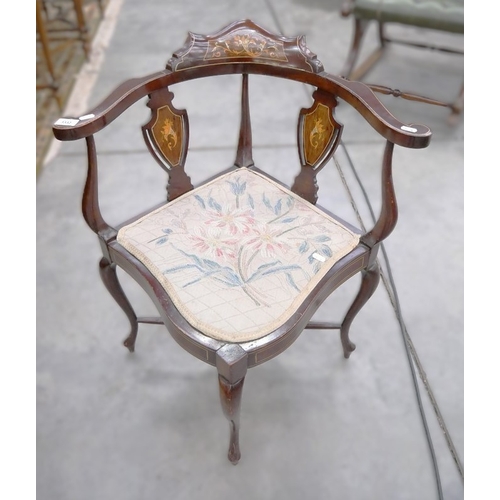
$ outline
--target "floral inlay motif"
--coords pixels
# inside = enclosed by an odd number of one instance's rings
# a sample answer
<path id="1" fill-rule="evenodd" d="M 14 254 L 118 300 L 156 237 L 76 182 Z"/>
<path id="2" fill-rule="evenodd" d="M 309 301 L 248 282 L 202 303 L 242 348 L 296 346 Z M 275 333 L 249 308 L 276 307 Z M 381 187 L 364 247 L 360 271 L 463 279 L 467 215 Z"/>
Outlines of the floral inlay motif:
<path id="1" fill-rule="evenodd" d="M 331 115 L 331 111 L 329 107 L 321 103 L 317 103 L 317 106 L 309 113 L 304 116 L 302 136 L 303 134 L 303 144 L 306 163 L 313 166 L 320 160 L 334 136 L 335 128 Z"/>
<path id="2" fill-rule="evenodd" d="M 270 39 L 256 32 L 242 30 L 216 40 L 211 40 L 207 49 L 205 59 L 230 58 L 241 57 L 258 58 L 282 61 L 287 61 L 282 42 Z"/>
<path id="3" fill-rule="evenodd" d="M 184 128 L 182 114 L 174 110 L 168 105 L 164 105 L 156 111 L 157 115 L 151 130 L 156 145 L 171 166 L 178 166 L 181 159 L 183 147 L 183 139 Z"/>
<path id="4" fill-rule="evenodd" d="M 316 149 L 322 144 L 326 130 L 325 126 L 324 126 L 322 118 L 317 118 L 314 122 L 314 127 L 309 135 L 309 140 L 311 145 Z"/>
<path id="5" fill-rule="evenodd" d="M 176 146 L 177 142 L 177 134 L 173 127 L 173 120 L 168 118 L 164 120 L 164 122 L 161 131 L 168 148 L 171 150 Z"/>
<path id="6" fill-rule="evenodd" d="M 257 331 L 264 335 L 276 322 L 292 312 L 292 303 L 308 292 L 337 260 L 354 248 L 359 237 L 316 208 L 284 188 L 248 169 L 242 168 L 177 199 L 135 223 L 120 230 L 117 240 L 149 267 L 170 293 L 175 304 L 193 323 L 203 328 L 216 338 L 227 339 L 236 334 L 240 339 Z"/>

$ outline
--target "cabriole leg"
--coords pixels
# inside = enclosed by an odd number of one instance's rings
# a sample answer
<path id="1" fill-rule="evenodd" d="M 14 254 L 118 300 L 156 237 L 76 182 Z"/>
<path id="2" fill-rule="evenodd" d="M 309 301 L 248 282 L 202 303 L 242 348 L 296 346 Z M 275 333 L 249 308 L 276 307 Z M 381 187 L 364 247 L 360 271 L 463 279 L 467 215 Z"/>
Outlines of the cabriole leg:
<path id="1" fill-rule="evenodd" d="M 356 346 L 349 338 L 349 329 L 354 318 L 364 305 L 374 293 L 380 281 L 380 270 L 377 262 L 375 261 L 370 267 L 362 271 L 362 279 L 359 291 L 348 311 L 341 325 L 340 333 L 345 359 L 349 358 L 352 351 L 354 351 Z"/>
<path id="2" fill-rule="evenodd" d="M 228 458 L 234 466 L 239 462 L 241 455 L 239 444 L 240 416 L 240 412 L 242 392 L 244 382 L 244 378 L 241 379 L 233 384 L 226 380 L 223 376 L 219 375 L 219 381 L 220 399 L 224 415 L 229 422 L 230 426 L 230 440 L 228 454 Z"/>
<path id="3" fill-rule="evenodd" d="M 220 399 L 224 415 L 229 422 L 230 426 L 230 438 L 228 454 L 228 459 L 234 466 L 239 462 L 241 455 L 239 444 L 240 418 L 240 412 L 242 392 L 245 377 L 247 369 L 248 359 L 247 353 L 237 344 L 226 344 L 217 351 L 216 356 L 216 365 L 218 372 Z"/>
<path id="4" fill-rule="evenodd" d="M 116 264 L 111 263 L 103 256 L 99 264 L 100 275 L 103 282 L 109 292 L 127 316 L 130 322 L 131 328 L 130 334 L 128 336 L 123 342 L 124 346 L 128 348 L 130 352 L 134 352 L 135 348 L 135 343 L 138 330 L 138 324 L 137 317 L 120 284 L 118 280 L 116 269 Z"/>

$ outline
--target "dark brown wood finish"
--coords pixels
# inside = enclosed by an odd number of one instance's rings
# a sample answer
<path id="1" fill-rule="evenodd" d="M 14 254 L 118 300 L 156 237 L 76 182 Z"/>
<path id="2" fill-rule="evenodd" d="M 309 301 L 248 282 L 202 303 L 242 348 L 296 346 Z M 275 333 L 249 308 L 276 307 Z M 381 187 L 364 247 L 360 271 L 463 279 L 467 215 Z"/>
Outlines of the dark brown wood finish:
<path id="1" fill-rule="evenodd" d="M 229 461 L 234 465 L 238 463 L 241 457 L 241 453 L 239 443 L 240 419 L 240 411 L 244 378 L 241 379 L 234 383 L 231 383 L 221 375 L 218 376 L 221 403 L 224 415 L 230 424 L 230 434 L 228 456 Z"/>
<path id="2" fill-rule="evenodd" d="M 362 236 L 362 241 L 370 247 L 373 247 L 387 237 L 393 230 L 397 222 L 398 214 L 397 204 L 394 187 L 392 173 L 392 163 L 394 144 L 387 141 L 383 157 L 382 168 L 382 204 L 379 218 L 372 229 Z"/>
<path id="3" fill-rule="evenodd" d="M 176 342 L 189 353 L 217 369 L 222 409 L 230 425 L 229 460 L 235 464 L 240 460 L 239 427 L 242 390 L 247 370 L 273 358 L 292 345 L 305 328 L 339 328 L 345 358 L 355 349 L 349 338 L 349 330 L 353 319 L 376 289 L 379 279 L 376 259 L 379 243 L 390 234 L 397 220 L 397 209 L 392 178 L 392 160 L 394 144 L 411 148 L 423 148 L 429 144 L 431 133 L 426 126 L 401 123 L 389 112 L 366 85 L 326 73 L 318 59 L 306 46 L 304 37 L 288 38 L 273 34 L 247 20 L 234 23 L 212 35 L 189 34 L 186 44 L 170 59 L 167 69 L 142 78 L 128 80 L 82 118 L 64 118 L 54 124 L 54 136 L 60 140 L 86 139 L 88 154 L 88 173 L 83 195 L 82 208 L 85 221 L 98 236 L 103 252 L 99 267 L 104 284 L 129 319 L 131 330 L 123 344 L 133 353 L 139 323 L 163 323 Z M 116 239 L 118 228 L 144 216 L 144 212 L 114 228 L 103 219 L 99 206 L 97 156 L 94 135 L 109 125 L 128 108 L 147 95 L 152 118 L 142 128 L 148 149 L 160 165 L 169 174 L 168 199 L 171 200 L 193 188 L 184 168 L 189 142 L 189 125 L 186 110 L 177 110 L 173 104 L 172 85 L 198 78 L 229 74 L 242 74 L 242 80 L 240 132 L 233 169 L 248 167 L 271 178 L 253 164 L 248 80 L 250 73 L 288 79 L 307 84 L 315 88 L 313 106 L 299 111 L 298 140 L 300 171 L 293 184 L 293 191 L 314 204 L 317 198 L 317 173 L 330 160 L 339 142 L 343 126 L 334 119 L 334 110 L 340 99 L 355 108 L 387 143 L 382 163 L 382 205 L 379 219 L 371 230 L 364 233 L 319 207 L 331 216 L 360 235 L 360 243 L 332 267 L 311 291 L 288 320 L 271 333 L 252 341 L 227 343 L 205 335 L 192 326 L 175 306 L 167 292 L 146 266 L 127 251 Z M 362 277 L 360 290 L 341 324 L 310 322 L 317 309 L 336 288 L 360 272 Z M 117 266 L 128 273 L 148 294 L 158 310 L 160 318 L 138 317 L 124 294 L 116 272 Z"/>
<path id="4" fill-rule="evenodd" d="M 298 125 L 298 146 L 301 165 L 301 171 L 295 180 L 291 190 L 311 203 L 316 205 L 318 188 L 316 175 L 332 157 L 340 141 L 343 126 L 335 120 L 333 112 L 338 103 L 335 96 L 318 90 L 313 94 L 314 102 L 311 108 L 300 110 Z"/>
<path id="5" fill-rule="evenodd" d="M 99 264 L 99 270 L 101 278 L 108 291 L 116 301 L 117 303 L 125 313 L 130 322 L 131 330 L 129 334 L 122 344 L 129 349 L 130 353 L 135 351 L 135 343 L 138 331 L 138 319 L 131 305 L 122 288 L 117 276 L 116 264 L 103 257 Z"/>
<path id="6" fill-rule="evenodd" d="M 237 152 L 235 161 L 235 165 L 239 167 L 250 167 L 254 165 L 252 153 L 252 134 L 250 116 L 249 98 L 248 79 L 248 74 L 244 73 L 242 76 L 242 87 L 241 110 L 241 118 L 239 138 Z"/>
<path id="7" fill-rule="evenodd" d="M 148 104 L 152 111 L 151 120 L 142 127 L 144 139 L 150 152 L 164 170 L 168 173 L 169 179 L 167 187 L 167 200 L 170 201 L 194 188 L 184 169 L 187 154 L 189 139 L 189 122 L 186 110 L 177 110 L 172 103 L 174 95 L 167 87 L 154 92 L 150 96 Z"/>
<path id="8" fill-rule="evenodd" d="M 349 80 L 325 72 L 319 75 L 302 71 L 292 68 L 288 69 L 263 63 L 231 65 L 227 64 L 213 65 L 209 68 L 197 67 L 177 73 L 171 73 L 167 70 L 141 78 L 129 80 L 121 85 L 97 106 L 88 112 L 85 119 L 73 118 L 63 118 L 78 121 L 74 126 L 56 122 L 52 128 L 56 138 L 63 141 L 80 139 L 96 133 L 109 124 L 132 105 L 150 93 L 164 87 L 202 77 L 239 73 L 258 74 L 284 78 L 308 84 L 330 93 L 354 107 L 369 124 L 382 136 L 396 145 L 412 148 L 425 148 L 430 144 L 431 130 L 425 125 L 401 122 L 391 114 L 366 84 Z"/>
<path id="9" fill-rule="evenodd" d="M 233 23 L 211 35 L 204 35 L 189 33 L 184 46 L 173 54 L 167 65 L 167 69 L 177 72 L 199 66 L 242 63 L 259 63 L 270 64 L 287 68 L 294 68 L 317 73 L 323 71 L 323 65 L 311 51 L 307 48 L 304 36 L 289 38 L 274 34 L 249 20 L 241 20 Z"/>
<path id="10" fill-rule="evenodd" d="M 216 356 L 216 366 L 218 371 L 218 375 L 220 394 L 220 398 L 223 412 L 230 425 L 230 439 L 228 453 L 228 458 L 235 466 L 242 457 L 239 446 L 240 412 L 242 391 L 248 364 L 248 356 L 245 350 L 239 344 L 226 344 L 217 351 Z"/>
<path id="11" fill-rule="evenodd" d="M 362 279 L 359 291 L 354 301 L 347 312 L 340 329 L 340 333 L 345 359 L 349 358 L 351 354 L 355 349 L 355 345 L 349 338 L 349 330 L 353 320 L 356 315 L 373 294 L 378 286 L 380 279 L 380 270 L 376 260 L 369 266 L 361 271 Z"/>

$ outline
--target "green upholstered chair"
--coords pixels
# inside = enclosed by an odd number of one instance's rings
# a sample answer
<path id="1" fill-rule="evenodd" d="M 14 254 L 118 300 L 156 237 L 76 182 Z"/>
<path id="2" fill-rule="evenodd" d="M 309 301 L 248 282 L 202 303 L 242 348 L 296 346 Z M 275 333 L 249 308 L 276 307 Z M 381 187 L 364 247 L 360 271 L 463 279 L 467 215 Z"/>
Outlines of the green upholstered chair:
<path id="1" fill-rule="evenodd" d="M 457 34 L 464 36 L 464 0 L 347 0 L 342 9 L 342 16 L 347 17 L 351 15 L 354 19 L 354 30 L 351 47 L 344 67 L 341 74 L 352 80 L 360 80 L 373 66 L 381 57 L 389 43 L 394 43 L 464 55 L 463 51 L 448 47 L 432 45 L 426 40 L 405 40 L 388 37 L 384 29 L 385 25 L 391 23 Z M 368 26 L 371 21 L 376 21 L 378 28 L 379 45 L 364 61 L 357 65 L 363 38 Z M 437 101 L 433 103 L 449 107 L 452 111 L 451 118 L 456 118 L 461 112 L 463 108 L 463 84 L 458 95 L 452 102 L 441 102 Z"/>

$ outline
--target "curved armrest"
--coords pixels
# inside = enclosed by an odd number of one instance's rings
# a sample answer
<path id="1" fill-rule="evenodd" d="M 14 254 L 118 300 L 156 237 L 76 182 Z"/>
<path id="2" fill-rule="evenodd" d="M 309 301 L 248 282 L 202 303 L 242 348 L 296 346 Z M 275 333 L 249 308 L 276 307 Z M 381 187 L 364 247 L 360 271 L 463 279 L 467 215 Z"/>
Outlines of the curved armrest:
<path id="1" fill-rule="evenodd" d="M 270 66 L 260 63 L 239 65 L 241 69 L 249 73 L 259 73 L 260 67 L 265 67 L 267 74 L 282 76 L 285 72 L 289 77 L 302 81 L 310 80 L 310 83 L 335 93 L 355 108 L 375 130 L 388 140 L 400 146 L 412 148 L 424 148 L 428 146 L 432 134 L 429 128 L 423 125 L 404 124 L 392 115 L 369 87 L 361 82 L 352 81 L 324 72 L 314 74 L 295 69 L 286 69 L 275 66 Z M 52 127 L 56 138 L 62 141 L 76 140 L 87 137 L 101 130 L 137 101 L 152 92 L 170 84 L 205 76 L 206 69 L 197 67 L 179 72 L 165 70 L 140 78 L 128 80 L 119 86 L 97 106 L 87 114 L 77 118 L 59 118 Z M 235 73 L 231 65 L 221 64 L 219 74 Z M 324 83 L 331 83 L 335 87 L 331 88 Z"/>
<path id="2" fill-rule="evenodd" d="M 106 126 L 137 101 L 163 85 L 163 78 L 171 73 L 167 69 L 144 77 L 131 79 L 124 82 L 117 87 L 113 92 L 94 108 L 87 113 L 77 118 L 71 117 L 66 117 L 58 119 L 53 125 L 52 129 L 55 137 L 59 140 L 64 141 L 69 141 L 81 139 L 94 134 Z"/>
<path id="3" fill-rule="evenodd" d="M 322 73 L 324 77 L 347 90 L 352 97 L 345 96 L 345 100 L 355 107 L 360 114 L 369 122 L 371 126 L 387 139 L 395 144 L 405 147 L 414 148 L 424 148 L 429 145 L 432 133 L 428 126 L 417 124 L 405 124 L 394 117 L 368 86 L 362 82 L 352 81 L 326 73 Z"/>

